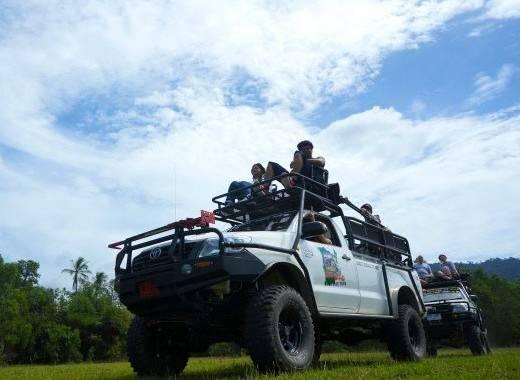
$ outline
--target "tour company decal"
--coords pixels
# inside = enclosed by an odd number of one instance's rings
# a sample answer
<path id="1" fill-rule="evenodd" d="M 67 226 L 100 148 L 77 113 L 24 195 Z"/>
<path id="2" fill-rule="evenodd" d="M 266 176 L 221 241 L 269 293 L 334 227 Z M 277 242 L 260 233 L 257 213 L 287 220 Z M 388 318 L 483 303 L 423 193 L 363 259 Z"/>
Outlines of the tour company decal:
<path id="1" fill-rule="evenodd" d="M 337 255 L 336 251 L 334 249 L 330 250 L 324 247 L 318 247 L 319 250 L 322 256 L 324 272 L 325 274 L 325 286 L 346 286 L 346 281 L 344 275 L 342 274 L 338 264 Z"/>

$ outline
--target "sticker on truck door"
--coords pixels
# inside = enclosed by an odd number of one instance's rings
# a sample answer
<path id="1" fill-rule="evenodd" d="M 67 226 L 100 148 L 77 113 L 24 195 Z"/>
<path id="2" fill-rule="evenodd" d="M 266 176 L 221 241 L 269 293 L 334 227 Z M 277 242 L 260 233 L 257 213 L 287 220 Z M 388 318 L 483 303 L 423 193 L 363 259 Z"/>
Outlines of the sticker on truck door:
<path id="1" fill-rule="evenodd" d="M 338 263 L 336 250 L 323 247 L 318 247 L 322 257 L 325 276 L 325 286 L 346 286 L 345 278 L 340 269 Z"/>

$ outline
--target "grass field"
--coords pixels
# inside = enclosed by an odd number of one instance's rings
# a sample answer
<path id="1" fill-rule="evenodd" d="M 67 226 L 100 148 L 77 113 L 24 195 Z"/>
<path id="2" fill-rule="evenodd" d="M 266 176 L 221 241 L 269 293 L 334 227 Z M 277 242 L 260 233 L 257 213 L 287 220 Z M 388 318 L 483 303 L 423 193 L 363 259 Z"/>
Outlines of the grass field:
<path id="1" fill-rule="evenodd" d="M 319 368 L 306 371 L 276 376 L 276 380 L 297 379 L 356 379 L 434 379 L 438 380 L 451 379 L 483 379 L 487 380 L 504 379 L 520 379 L 520 348 L 512 349 L 495 349 L 493 355 L 482 357 L 474 357 L 466 350 L 440 350 L 437 358 L 423 360 L 419 363 L 398 363 L 391 360 L 385 352 L 346 353 L 324 354 L 320 362 Z M 16 366 L 0 367 L 0 379 L 33 380 L 113 379 L 136 379 L 127 363 L 119 363 L 101 363 L 46 366 Z M 261 375 L 255 371 L 248 357 L 239 358 L 195 358 L 190 360 L 188 365 L 180 379 L 269 379 L 275 376 Z"/>

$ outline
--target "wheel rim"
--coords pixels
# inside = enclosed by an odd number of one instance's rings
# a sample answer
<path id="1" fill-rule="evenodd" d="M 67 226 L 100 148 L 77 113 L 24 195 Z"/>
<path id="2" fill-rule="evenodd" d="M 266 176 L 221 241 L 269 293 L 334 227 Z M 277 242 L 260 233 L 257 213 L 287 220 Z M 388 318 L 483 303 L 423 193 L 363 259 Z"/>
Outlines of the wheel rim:
<path id="1" fill-rule="evenodd" d="M 419 331 L 419 327 L 417 325 L 413 320 L 409 320 L 408 325 L 409 340 L 412 347 L 415 352 L 418 352 L 420 348 L 421 343 L 421 339 Z"/>
<path id="2" fill-rule="evenodd" d="M 301 320 L 297 311 L 292 308 L 286 308 L 281 313 L 279 317 L 278 328 L 280 340 L 285 351 L 290 354 L 295 355 L 299 353 L 303 338 L 303 326 Z"/>

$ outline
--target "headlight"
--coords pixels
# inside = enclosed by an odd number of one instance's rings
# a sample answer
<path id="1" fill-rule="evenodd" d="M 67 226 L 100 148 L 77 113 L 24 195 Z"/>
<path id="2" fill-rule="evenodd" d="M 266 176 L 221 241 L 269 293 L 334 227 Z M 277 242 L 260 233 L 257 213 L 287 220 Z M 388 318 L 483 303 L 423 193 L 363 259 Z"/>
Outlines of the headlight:
<path id="1" fill-rule="evenodd" d="M 459 312 L 467 312 L 468 310 L 468 305 L 464 303 L 454 303 L 456 304 L 452 304 L 452 312 L 456 313 Z"/>
<path id="2" fill-rule="evenodd" d="M 204 257 L 218 255 L 219 251 L 218 243 L 219 245 L 219 239 L 214 238 L 210 238 L 205 241 L 202 247 L 198 256 L 199 258 Z M 252 241 L 252 237 L 224 237 L 224 243 L 235 243 L 233 244 L 249 243 Z M 236 253 L 240 252 L 243 248 L 232 248 L 228 247 L 224 249 L 226 253 Z"/>

